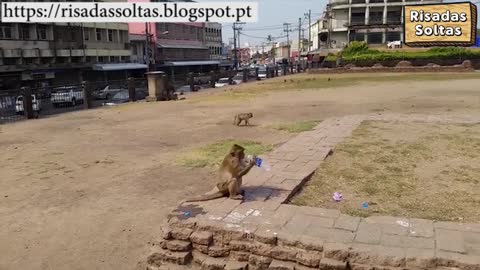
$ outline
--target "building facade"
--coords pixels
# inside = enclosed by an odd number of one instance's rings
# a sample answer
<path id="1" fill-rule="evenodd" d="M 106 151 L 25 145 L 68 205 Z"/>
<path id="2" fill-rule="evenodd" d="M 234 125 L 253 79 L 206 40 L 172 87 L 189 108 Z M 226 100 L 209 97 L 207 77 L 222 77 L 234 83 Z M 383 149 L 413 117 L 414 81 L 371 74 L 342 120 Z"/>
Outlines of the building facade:
<path id="1" fill-rule="evenodd" d="M 65 83 L 80 82 L 87 71 L 93 68 L 94 64 L 111 63 L 122 63 L 130 61 L 130 54 L 128 30 L 128 25 L 120 23 L 67 23 L 45 24 L 0 23 L 0 87 L 5 88 L 18 87 L 22 85 L 34 86 L 38 83 L 47 81 L 51 83 Z"/>
<path id="2" fill-rule="evenodd" d="M 219 23 L 213 23 L 209 22 L 204 24 L 204 30 L 205 44 L 208 48 L 209 49 L 210 59 L 215 60 L 219 60 L 224 59 L 222 52 L 222 45 L 223 47 L 222 38 L 222 25 Z"/>
<path id="3" fill-rule="evenodd" d="M 335 49 L 342 48 L 351 41 L 364 41 L 370 44 L 384 44 L 391 41 L 403 41 L 403 7 L 408 4 L 417 4 L 440 3 L 442 0 L 330 0 L 323 17 L 310 25 L 311 32 L 319 32 L 314 39 L 313 45 L 318 44 L 318 48 L 330 48 Z"/>

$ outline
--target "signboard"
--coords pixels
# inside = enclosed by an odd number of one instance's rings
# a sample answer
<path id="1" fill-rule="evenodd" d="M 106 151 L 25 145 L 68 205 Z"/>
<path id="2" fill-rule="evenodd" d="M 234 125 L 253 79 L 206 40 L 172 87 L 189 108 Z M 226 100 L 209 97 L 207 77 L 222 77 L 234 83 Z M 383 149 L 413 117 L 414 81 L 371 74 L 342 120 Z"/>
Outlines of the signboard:
<path id="1" fill-rule="evenodd" d="M 471 46 L 475 44 L 476 35 L 477 9 L 476 5 L 469 2 L 434 4 L 412 5 L 404 5 L 404 41 L 406 45 L 411 46 Z"/>

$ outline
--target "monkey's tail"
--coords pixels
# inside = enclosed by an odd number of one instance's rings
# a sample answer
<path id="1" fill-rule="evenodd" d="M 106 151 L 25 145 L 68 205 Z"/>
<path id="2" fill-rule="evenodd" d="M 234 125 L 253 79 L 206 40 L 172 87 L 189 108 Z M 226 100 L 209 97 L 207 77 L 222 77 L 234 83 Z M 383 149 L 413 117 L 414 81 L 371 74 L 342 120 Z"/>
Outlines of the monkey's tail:
<path id="1" fill-rule="evenodd" d="M 235 125 L 237 121 L 237 116 L 235 116 L 234 119 L 233 125 Z"/>
<path id="2" fill-rule="evenodd" d="M 216 192 L 216 193 L 202 195 L 202 196 L 195 197 L 188 199 L 187 199 L 182 202 L 193 202 L 206 201 L 220 198 L 224 197 L 224 194 L 220 192 Z"/>

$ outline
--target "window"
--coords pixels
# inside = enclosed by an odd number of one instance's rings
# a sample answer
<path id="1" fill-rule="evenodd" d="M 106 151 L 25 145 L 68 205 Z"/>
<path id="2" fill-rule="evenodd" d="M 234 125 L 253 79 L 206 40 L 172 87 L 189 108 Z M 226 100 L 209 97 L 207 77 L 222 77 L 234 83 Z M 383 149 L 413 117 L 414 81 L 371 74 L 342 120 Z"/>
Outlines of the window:
<path id="1" fill-rule="evenodd" d="M 0 39 L 12 39 L 12 24 L 0 24 Z"/>
<path id="2" fill-rule="evenodd" d="M 98 62 L 102 63 L 105 62 L 105 57 L 103 56 L 99 56 L 98 58 Z"/>
<path id="3" fill-rule="evenodd" d="M 19 35 L 21 40 L 26 40 L 30 39 L 29 25 L 20 25 Z"/>
<path id="4" fill-rule="evenodd" d="M 113 42 L 113 30 L 110 30 L 109 28 L 108 33 L 108 40 L 109 42 Z"/>
<path id="5" fill-rule="evenodd" d="M 3 64 L 6 65 L 16 65 L 17 63 L 17 58 L 4 58 L 3 60 Z"/>
<path id="6" fill-rule="evenodd" d="M 132 52 L 132 55 L 137 55 L 137 51 L 138 49 L 136 44 L 132 44 L 131 48 Z"/>
<path id="7" fill-rule="evenodd" d="M 37 32 L 37 39 L 42 40 L 46 40 L 47 38 L 47 26 L 45 25 L 38 25 Z"/>
<path id="8" fill-rule="evenodd" d="M 85 29 L 84 27 L 83 32 L 84 36 L 84 40 L 88 41 L 89 39 L 90 41 L 90 34 L 89 36 L 90 32 L 89 29 Z"/>
<path id="9" fill-rule="evenodd" d="M 73 42 L 74 40 L 75 42 L 75 31 L 72 31 L 74 30 L 70 28 L 69 31 L 69 41 Z"/>
<path id="10" fill-rule="evenodd" d="M 101 29 L 96 29 L 96 39 L 97 41 L 101 41 L 102 40 L 102 36 Z"/>
<path id="11" fill-rule="evenodd" d="M 29 65 L 27 64 L 33 64 L 34 62 L 34 58 L 23 58 L 24 65 L 25 64 Z"/>

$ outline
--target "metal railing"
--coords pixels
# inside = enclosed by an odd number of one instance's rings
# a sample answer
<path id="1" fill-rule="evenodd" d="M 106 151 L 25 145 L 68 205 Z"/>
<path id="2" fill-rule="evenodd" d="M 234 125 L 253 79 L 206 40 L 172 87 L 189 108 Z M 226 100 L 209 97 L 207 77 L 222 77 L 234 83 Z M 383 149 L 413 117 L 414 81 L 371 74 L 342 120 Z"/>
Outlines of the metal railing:
<path id="1" fill-rule="evenodd" d="M 80 84 L 69 84 L 37 88 L 23 87 L 20 89 L 0 90 L 0 124 L 27 119 L 41 118 L 63 113 L 79 110 L 95 108 L 111 104 L 115 104 L 144 99 L 147 95 L 146 79 L 132 79 L 127 80 L 94 82 L 84 82 Z"/>

